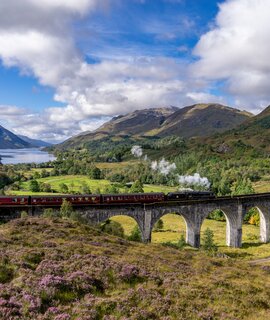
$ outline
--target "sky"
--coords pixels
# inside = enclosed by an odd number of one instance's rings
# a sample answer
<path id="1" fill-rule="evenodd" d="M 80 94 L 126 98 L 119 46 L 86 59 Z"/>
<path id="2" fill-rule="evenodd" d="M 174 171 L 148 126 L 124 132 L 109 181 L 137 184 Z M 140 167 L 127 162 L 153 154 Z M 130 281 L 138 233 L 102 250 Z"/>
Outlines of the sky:
<path id="1" fill-rule="evenodd" d="M 257 114 L 269 105 L 270 91 L 270 0 L 264 0 L 67 0 L 2 0 L 0 4 L 0 124 L 15 133 L 56 143 L 85 131 L 93 130 L 116 115 L 125 114 L 135 110 L 154 107 L 175 106 L 180 108 L 197 103 L 221 103 Z"/>

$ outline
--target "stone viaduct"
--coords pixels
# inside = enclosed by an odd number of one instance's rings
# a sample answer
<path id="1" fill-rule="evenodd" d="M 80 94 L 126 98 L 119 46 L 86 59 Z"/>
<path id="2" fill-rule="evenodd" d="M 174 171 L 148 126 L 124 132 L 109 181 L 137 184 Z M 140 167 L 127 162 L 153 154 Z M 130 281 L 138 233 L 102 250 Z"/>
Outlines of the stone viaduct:
<path id="1" fill-rule="evenodd" d="M 152 230 L 155 223 L 166 214 L 173 213 L 180 215 L 184 218 L 186 225 L 186 242 L 192 246 L 200 247 L 200 233 L 202 224 L 209 214 L 217 209 L 222 210 L 226 218 L 226 242 L 228 246 L 235 247 L 241 247 L 242 243 L 242 227 L 245 214 L 252 208 L 258 208 L 260 215 L 260 235 L 262 243 L 266 243 L 270 241 L 270 192 L 263 194 L 258 194 L 242 196 L 228 197 L 220 197 L 212 199 L 202 200 L 193 200 L 177 202 L 172 201 L 150 204 L 129 204 L 82 206 L 74 206 L 74 210 L 80 212 L 82 216 L 92 223 L 97 224 L 117 215 L 124 215 L 129 216 L 136 220 L 141 231 L 144 242 L 150 242 Z M 20 212 L 27 209 L 30 215 L 38 215 L 43 211 L 44 207 L 29 206 L 24 208 L 12 207 L 0 207 L 0 218 L 8 220 L 20 216 Z"/>

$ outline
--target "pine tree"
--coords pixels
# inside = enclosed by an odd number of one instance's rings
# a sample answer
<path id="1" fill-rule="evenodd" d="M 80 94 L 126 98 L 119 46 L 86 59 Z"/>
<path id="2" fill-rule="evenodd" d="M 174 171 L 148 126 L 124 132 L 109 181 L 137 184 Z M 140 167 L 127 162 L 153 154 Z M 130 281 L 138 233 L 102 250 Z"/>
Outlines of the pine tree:
<path id="1" fill-rule="evenodd" d="M 214 234 L 212 230 L 208 228 L 204 231 L 203 236 L 203 240 L 202 249 L 206 251 L 211 254 L 215 254 L 216 253 L 218 249 L 217 246 L 214 241 Z"/>

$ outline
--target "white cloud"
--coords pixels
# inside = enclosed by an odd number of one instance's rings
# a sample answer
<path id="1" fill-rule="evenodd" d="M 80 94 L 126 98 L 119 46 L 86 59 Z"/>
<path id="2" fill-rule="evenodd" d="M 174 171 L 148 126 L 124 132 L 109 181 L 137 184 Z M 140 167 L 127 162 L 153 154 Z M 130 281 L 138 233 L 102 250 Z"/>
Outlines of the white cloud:
<path id="1" fill-rule="evenodd" d="M 269 103 L 270 93 L 270 84 L 269 80 L 270 76 L 270 32 L 270 22 L 269 18 L 270 6 L 270 0 L 228 0 L 220 5 L 220 9 L 216 19 L 214 27 L 210 31 L 203 35 L 195 48 L 194 52 L 200 59 L 193 67 L 193 71 L 196 76 L 200 76 L 210 80 L 225 80 L 227 83 L 227 91 L 234 97 L 236 104 L 248 107 L 255 112 L 257 107 L 264 107 Z"/>
<path id="2" fill-rule="evenodd" d="M 55 100 L 65 103 L 67 107 L 49 107 L 41 113 L 34 113 L 28 110 L 23 110 L 24 115 L 17 114 L 17 118 L 10 115 L 3 120 L 9 121 L 9 127 L 17 132 L 30 136 L 54 140 L 64 139 L 81 131 L 95 129 L 102 121 L 108 117 L 142 108 L 169 105 L 183 106 L 197 102 L 198 98 L 203 94 L 205 83 L 194 79 L 190 79 L 187 73 L 187 66 L 185 62 L 167 58 L 135 57 L 119 57 L 115 60 L 108 58 L 97 64 L 89 64 L 85 62 L 82 54 L 77 48 L 72 26 L 76 20 L 94 10 L 100 8 L 105 9 L 117 0 L 28 0 L 22 1 L 11 0 L 0 2 L 0 58 L 6 67 L 18 66 L 21 72 L 35 76 L 42 85 L 50 86 L 55 89 Z M 214 100 L 218 100 L 215 96 L 210 96 Z"/>

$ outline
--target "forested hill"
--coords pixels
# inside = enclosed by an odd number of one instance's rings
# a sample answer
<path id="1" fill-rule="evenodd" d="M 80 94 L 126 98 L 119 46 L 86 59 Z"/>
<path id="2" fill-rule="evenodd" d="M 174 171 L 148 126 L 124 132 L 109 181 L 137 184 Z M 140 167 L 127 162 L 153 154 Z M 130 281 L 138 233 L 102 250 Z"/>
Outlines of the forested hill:
<path id="1" fill-rule="evenodd" d="M 27 148 L 31 147 L 30 143 L 27 142 L 20 138 L 16 135 L 11 132 L 0 125 L 0 149 L 12 149 L 23 148 Z"/>
<path id="2" fill-rule="evenodd" d="M 201 140 L 199 141 L 209 145 L 210 145 L 220 153 L 231 153 L 237 148 L 242 151 L 250 149 L 250 150 L 254 150 L 254 149 L 269 153 L 270 151 L 270 106 L 269 106 L 259 114 L 249 119 L 235 128 L 219 135 L 215 135 Z"/>
<path id="3" fill-rule="evenodd" d="M 126 140 L 128 139 L 135 140 L 141 137 L 166 137 L 174 135 L 184 138 L 208 136 L 217 133 L 223 132 L 236 127 L 248 119 L 252 117 L 252 114 L 218 104 L 197 104 L 180 109 L 175 107 L 138 110 L 126 115 L 116 117 L 106 123 L 94 132 L 87 132 L 75 137 L 69 139 L 55 148 L 59 150 L 83 147 L 89 147 L 93 141 L 102 140 L 110 138 L 113 141 Z"/>

